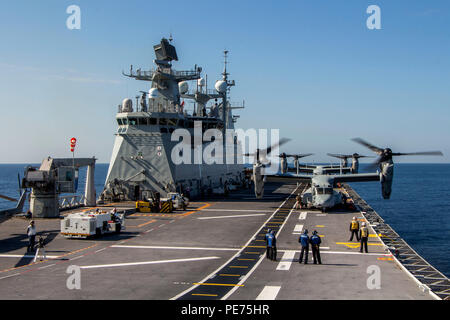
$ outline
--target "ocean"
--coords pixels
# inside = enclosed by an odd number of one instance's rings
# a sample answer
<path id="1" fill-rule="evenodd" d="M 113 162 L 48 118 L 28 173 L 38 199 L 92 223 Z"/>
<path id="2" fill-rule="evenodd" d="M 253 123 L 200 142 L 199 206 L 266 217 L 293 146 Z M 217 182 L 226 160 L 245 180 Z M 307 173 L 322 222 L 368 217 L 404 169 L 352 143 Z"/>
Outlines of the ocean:
<path id="1" fill-rule="evenodd" d="M 365 200 L 368 204 L 378 212 L 387 223 L 391 225 L 398 234 L 417 252 L 441 272 L 450 278 L 450 164 L 396 164 L 395 169 L 392 195 L 390 200 L 384 200 L 381 195 L 381 187 L 379 183 L 356 183 L 350 184 Z M 14 198 L 18 198 L 19 194 L 17 173 L 22 177 L 26 164 L 0 164 L 0 194 Z M 97 164 L 95 170 L 95 182 L 97 197 L 102 191 L 109 164 Z M 79 191 L 81 195 L 84 191 L 86 169 L 80 170 Z M 0 198 L 0 210 L 12 207 L 14 203 Z M 361 164 L 360 172 L 364 172 L 364 164 Z M 40 166 L 37 164 L 30 164 L 34 166 Z"/>

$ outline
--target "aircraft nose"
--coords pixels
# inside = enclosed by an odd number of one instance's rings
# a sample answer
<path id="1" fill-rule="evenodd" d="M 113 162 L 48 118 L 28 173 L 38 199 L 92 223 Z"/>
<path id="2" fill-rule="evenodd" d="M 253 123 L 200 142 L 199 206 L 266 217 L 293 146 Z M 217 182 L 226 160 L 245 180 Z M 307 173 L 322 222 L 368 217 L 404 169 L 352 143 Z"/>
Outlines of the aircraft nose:
<path id="1" fill-rule="evenodd" d="M 318 205 L 326 207 L 331 205 L 332 203 L 332 197 L 330 196 L 320 196 L 319 198 L 318 196 L 316 200 Z"/>

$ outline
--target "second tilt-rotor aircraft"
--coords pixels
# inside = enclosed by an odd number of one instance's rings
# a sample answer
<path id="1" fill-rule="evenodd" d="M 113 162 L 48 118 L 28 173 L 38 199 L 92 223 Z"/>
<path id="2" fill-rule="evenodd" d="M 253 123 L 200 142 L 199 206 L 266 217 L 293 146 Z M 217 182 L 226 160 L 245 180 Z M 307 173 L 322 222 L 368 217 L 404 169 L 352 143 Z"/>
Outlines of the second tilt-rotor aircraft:
<path id="1" fill-rule="evenodd" d="M 389 148 L 379 148 L 367 142 L 360 138 L 355 138 L 354 141 L 367 147 L 373 151 L 379 156 L 377 160 L 369 166 L 369 170 L 374 170 L 378 167 L 377 172 L 362 173 L 358 173 L 359 165 L 359 158 L 366 157 L 356 153 L 351 155 L 329 154 L 331 156 L 337 157 L 343 160 L 341 166 L 301 165 L 298 164 L 298 158 L 308 155 L 293 155 L 294 159 L 297 156 L 295 168 L 288 168 L 286 160 L 291 155 L 282 154 L 278 156 L 281 158 L 281 172 L 273 174 L 265 174 L 264 169 L 267 163 L 263 163 L 265 158 L 259 154 L 268 155 L 274 146 L 270 147 L 265 150 L 256 150 L 256 161 L 253 166 L 253 174 L 252 179 L 254 183 L 255 193 L 256 198 L 261 199 L 263 196 L 265 182 L 281 182 L 306 183 L 310 186 L 302 193 L 302 202 L 309 207 L 315 208 L 325 211 L 343 203 L 344 198 L 341 192 L 334 189 L 338 184 L 346 182 L 358 182 L 379 181 L 381 184 L 381 192 L 384 199 L 389 199 L 391 195 L 394 170 L 393 156 L 420 155 L 442 155 L 441 151 L 434 151 L 407 153 L 395 153 Z M 352 158 L 352 166 L 347 168 L 347 158 Z M 280 146 L 288 141 L 288 139 L 284 139 L 276 146 Z"/>

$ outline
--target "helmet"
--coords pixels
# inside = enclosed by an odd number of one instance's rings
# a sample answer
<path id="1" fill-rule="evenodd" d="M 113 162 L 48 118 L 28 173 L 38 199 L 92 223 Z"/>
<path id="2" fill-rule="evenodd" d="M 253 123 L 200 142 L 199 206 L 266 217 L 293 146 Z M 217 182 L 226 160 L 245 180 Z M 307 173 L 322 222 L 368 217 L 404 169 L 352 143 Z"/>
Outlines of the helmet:
<path id="1" fill-rule="evenodd" d="M 308 234 L 308 230 L 306 228 L 304 231 L 304 234 Z"/>
<path id="2" fill-rule="evenodd" d="M 353 217 L 353 220 L 356 220 L 356 217 Z"/>
<path id="3" fill-rule="evenodd" d="M 317 233 L 317 231 L 315 229 L 313 232 L 313 235 L 316 235 Z"/>

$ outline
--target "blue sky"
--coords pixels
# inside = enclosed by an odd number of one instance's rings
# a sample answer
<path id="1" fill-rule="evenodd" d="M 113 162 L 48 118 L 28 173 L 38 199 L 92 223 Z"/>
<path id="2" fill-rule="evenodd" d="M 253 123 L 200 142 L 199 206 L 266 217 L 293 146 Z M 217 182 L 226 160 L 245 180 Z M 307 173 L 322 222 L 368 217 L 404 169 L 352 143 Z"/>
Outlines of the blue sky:
<path id="1" fill-rule="evenodd" d="M 450 3 L 446 1 L 364 1 L 360 0 L 312 1 L 170 1 L 74 1 L 48 0 L 1 2 L 0 7 L 0 106 L 2 113 L 0 148 L 0 163 L 39 162 L 46 156 L 69 157 L 69 139 L 74 135 L 78 140 L 76 156 L 96 156 L 100 162 L 109 162 L 116 128 L 114 119 L 118 104 L 126 97 L 135 97 L 137 90 L 148 90 L 150 84 L 125 78 L 120 73 L 131 65 L 149 69 L 154 58 L 152 46 L 172 32 L 180 61 L 173 63 L 176 70 L 190 69 L 197 63 L 207 72 L 210 88 L 222 70 L 222 50 L 230 50 L 230 72 L 237 85 L 232 90 L 232 101 L 245 101 L 246 109 L 238 112 L 241 117 L 237 126 L 244 128 L 280 128 L 280 135 L 293 140 L 282 149 L 287 152 L 314 152 L 316 161 L 328 162 L 327 152 L 370 153 L 349 139 L 360 136 L 381 147 L 390 146 L 396 152 L 443 150 L 445 157 L 414 157 L 398 159 L 399 162 L 450 162 Z M 66 8 L 73 3 L 81 7 L 81 30 L 67 30 L 66 25 Z M 381 8 L 381 30 L 368 30 L 366 8 L 373 3 Z"/>

